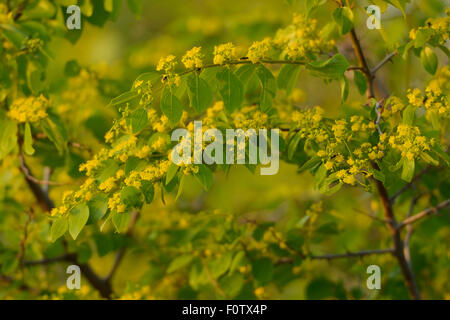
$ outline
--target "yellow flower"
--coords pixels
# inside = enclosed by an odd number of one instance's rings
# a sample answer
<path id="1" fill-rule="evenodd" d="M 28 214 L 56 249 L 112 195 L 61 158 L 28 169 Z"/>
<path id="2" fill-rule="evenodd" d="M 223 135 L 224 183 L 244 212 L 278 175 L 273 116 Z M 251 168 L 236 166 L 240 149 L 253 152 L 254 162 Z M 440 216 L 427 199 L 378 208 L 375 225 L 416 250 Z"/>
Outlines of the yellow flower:
<path id="1" fill-rule="evenodd" d="M 214 51 L 214 58 L 213 60 L 214 64 L 226 64 L 226 63 L 231 61 L 236 58 L 236 49 L 234 45 L 230 42 L 229 43 L 218 45 L 220 46 L 215 46 Z"/>
<path id="2" fill-rule="evenodd" d="M 109 192 L 116 187 L 115 181 L 115 177 L 110 177 L 99 185 L 99 190 L 106 192 Z"/>
<path id="3" fill-rule="evenodd" d="M 177 62 L 175 61 L 176 57 L 173 55 L 169 55 L 169 56 L 162 58 L 159 61 L 156 68 L 157 71 L 162 71 L 162 70 L 167 74 L 173 73 L 175 66 Z"/>
<path id="4" fill-rule="evenodd" d="M 254 42 L 250 47 L 248 51 L 247 56 L 252 63 L 256 63 L 267 57 L 268 54 L 271 48 L 271 42 L 270 38 L 266 38 L 263 40 Z"/>
<path id="5" fill-rule="evenodd" d="M 201 51 L 201 47 L 193 47 L 191 50 L 187 51 L 187 52 L 182 58 L 182 63 L 184 64 L 187 69 L 200 68 L 203 66 L 203 61 L 202 63 L 203 56 L 200 51 Z"/>
<path id="6" fill-rule="evenodd" d="M 46 111 L 50 104 L 49 100 L 47 99 L 41 94 L 39 97 L 35 97 L 19 98 L 14 101 L 11 106 L 8 112 L 8 116 L 13 119 L 21 123 L 26 122 L 37 122 L 48 116 Z"/>

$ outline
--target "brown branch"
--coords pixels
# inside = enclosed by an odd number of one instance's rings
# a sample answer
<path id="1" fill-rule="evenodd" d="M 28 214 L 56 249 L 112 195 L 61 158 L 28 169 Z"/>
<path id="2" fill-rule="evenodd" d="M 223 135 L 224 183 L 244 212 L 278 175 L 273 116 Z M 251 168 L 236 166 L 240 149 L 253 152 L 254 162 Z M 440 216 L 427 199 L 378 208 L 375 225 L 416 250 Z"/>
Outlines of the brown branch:
<path id="1" fill-rule="evenodd" d="M 373 68 L 370 72 L 372 76 L 385 64 L 393 58 L 398 52 L 397 50 L 396 50 L 391 53 L 387 55 L 386 56 L 378 65 Z"/>
<path id="2" fill-rule="evenodd" d="M 371 72 L 364 54 L 362 50 L 361 45 L 357 37 L 355 29 L 350 30 L 350 36 L 353 48 L 357 59 L 360 65 L 361 69 L 361 70 L 365 76 L 368 84 L 367 93 L 367 98 L 370 99 L 375 97 L 373 81 L 373 76 Z"/>
<path id="3" fill-rule="evenodd" d="M 120 248 L 116 255 L 114 263 L 107 277 L 106 278 L 107 281 L 110 281 L 113 277 L 115 273 L 120 265 L 125 255 L 127 247 L 125 246 L 121 248 Z M 139 216 L 139 212 L 134 210 L 131 214 L 131 220 L 128 231 L 127 230 L 126 236 L 131 237 L 133 233 L 134 227 Z"/>
<path id="4" fill-rule="evenodd" d="M 214 287 L 218 292 L 221 295 L 226 299 L 229 299 L 216 280 L 212 275 L 206 262 L 205 259 L 202 258 L 202 263 L 207 275 L 208 279 Z"/>
<path id="5" fill-rule="evenodd" d="M 30 210 L 27 214 L 27 219 L 25 223 L 24 230 L 24 234 L 22 239 L 20 242 L 19 251 L 17 257 L 17 259 L 19 263 L 19 265 L 22 265 L 24 256 L 25 255 L 26 243 L 28 239 L 28 228 L 32 221 L 34 213 L 32 208 L 30 208 Z"/>
<path id="6" fill-rule="evenodd" d="M 361 257 L 369 255 L 379 254 L 394 253 L 394 248 L 390 248 L 388 249 L 368 250 L 364 250 L 356 252 L 348 252 L 340 254 L 334 254 L 316 255 L 308 256 L 306 257 L 315 260 L 328 260 L 344 258 L 348 258 Z"/>
<path id="7" fill-rule="evenodd" d="M 406 184 L 391 197 L 390 197 L 389 201 L 390 201 L 392 205 L 396 199 L 404 192 L 413 186 L 416 181 L 418 180 L 426 173 L 431 169 L 431 166 L 429 165 L 419 172 L 410 182 Z"/>
<path id="8" fill-rule="evenodd" d="M 387 225 L 392 237 L 394 248 L 394 255 L 399 263 L 405 282 L 406 286 L 411 297 L 416 300 L 421 299 L 421 295 L 415 280 L 415 277 L 412 270 L 410 265 L 406 259 L 404 252 L 404 242 L 402 241 L 400 231 L 397 226 L 397 222 L 395 217 L 391 203 L 389 199 L 387 191 L 382 182 L 374 179 L 378 192 L 380 196 L 384 211 L 385 218 L 388 222 Z M 378 164 L 373 163 L 374 169 L 379 170 Z"/>
<path id="9" fill-rule="evenodd" d="M 93 287 L 100 292 L 101 296 L 107 299 L 110 299 L 113 293 L 111 285 L 109 281 L 100 277 L 93 270 L 87 263 L 83 264 L 78 264 L 78 254 L 67 254 L 58 258 L 39 260 L 41 261 L 30 261 L 23 264 L 28 265 L 35 265 L 53 263 L 51 262 L 67 261 L 79 265 L 80 268 L 83 274 Z M 25 163 L 20 149 L 19 156 L 22 165 L 20 166 L 26 169 L 24 172 L 26 181 L 29 187 L 43 210 L 49 212 L 54 208 L 54 204 L 48 196 L 42 189 L 39 184 L 35 182 L 35 179 L 30 170 Z"/>
<path id="10" fill-rule="evenodd" d="M 407 218 L 397 225 L 397 229 L 401 229 L 406 226 L 416 222 L 428 216 L 433 213 L 438 214 L 439 210 L 444 208 L 448 206 L 450 206 L 450 199 L 447 199 L 436 206 L 434 207 L 428 208 L 412 216 Z"/>
<path id="11" fill-rule="evenodd" d="M 52 201 L 36 181 L 31 171 L 26 164 L 24 160 L 23 156 L 21 152 L 19 152 L 20 165 L 21 169 L 25 176 L 25 179 L 29 187 L 39 204 L 41 208 L 44 212 L 50 212 L 54 205 Z"/>

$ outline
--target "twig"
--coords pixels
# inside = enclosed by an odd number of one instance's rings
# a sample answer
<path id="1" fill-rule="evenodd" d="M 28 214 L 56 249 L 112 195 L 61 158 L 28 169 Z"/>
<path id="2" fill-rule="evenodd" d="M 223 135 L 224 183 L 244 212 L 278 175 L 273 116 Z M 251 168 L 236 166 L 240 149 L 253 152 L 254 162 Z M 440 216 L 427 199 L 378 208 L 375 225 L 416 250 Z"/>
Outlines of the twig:
<path id="1" fill-rule="evenodd" d="M 438 214 L 439 210 L 444 208 L 448 206 L 450 206 L 450 199 L 447 199 L 436 206 L 434 207 L 428 208 L 408 218 L 407 218 L 397 225 L 397 229 L 399 229 L 399 230 L 408 225 L 416 222 L 424 218 L 433 213 Z"/>
<path id="2" fill-rule="evenodd" d="M 357 37 L 355 29 L 350 30 L 350 36 L 355 53 L 356 56 L 361 68 L 361 70 L 365 76 L 368 84 L 367 93 L 367 98 L 370 99 L 375 97 L 373 82 L 373 76 L 368 65 L 367 61 L 363 52 L 359 41 Z"/>
<path id="3" fill-rule="evenodd" d="M 417 174 L 410 182 L 406 184 L 391 197 L 390 197 L 389 201 L 390 201 L 392 205 L 396 199 L 404 192 L 408 189 L 412 187 L 415 182 L 419 179 L 426 173 L 431 169 L 431 166 L 429 165 L 426 167 Z"/>
<path id="4" fill-rule="evenodd" d="M 122 261 L 126 252 L 126 246 L 125 246 L 121 248 L 120 248 L 116 255 L 114 263 L 107 277 L 106 278 L 107 281 L 110 281 L 113 277 L 118 268 Z M 132 236 L 134 227 L 136 223 L 139 213 L 138 211 L 133 211 L 131 214 L 131 219 L 128 231 L 127 230 L 126 236 Z"/>
<path id="5" fill-rule="evenodd" d="M 20 152 L 19 156 L 20 162 L 20 166 L 21 170 L 24 174 L 27 180 L 29 180 L 37 184 L 47 186 L 51 185 L 52 186 L 74 185 L 76 183 L 64 183 L 49 181 L 47 179 L 43 180 L 40 180 L 36 178 L 31 174 L 30 170 L 26 164 L 25 164 L 23 155 Z"/>
<path id="6" fill-rule="evenodd" d="M 19 265 L 22 265 L 24 256 L 25 254 L 26 244 L 28 237 L 28 228 L 32 221 L 34 213 L 32 208 L 31 207 L 29 212 L 27 212 L 27 219 L 25 223 L 24 230 L 24 234 L 22 239 L 20 243 L 20 248 L 17 257 L 17 259 L 19 263 Z"/>
<path id="7" fill-rule="evenodd" d="M 202 259 L 202 263 L 204 268 L 206 272 L 206 274 L 209 280 L 214 287 L 219 293 L 221 295 L 226 299 L 229 299 L 225 293 L 221 288 L 216 280 L 212 275 L 206 262 L 205 259 Z"/>
<path id="8" fill-rule="evenodd" d="M 339 254 L 333 254 L 317 255 L 307 256 L 307 258 L 318 260 L 328 260 L 344 258 L 350 258 L 359 257 L 376 254 L 383 254 L 390 253 L 392 254 L 396 251 L 392 248 L 387 249 L 369 250 L 364 250 L 356 252 L 350 252 Z"/>
<path id="9" fill-rule="evenodd" d="M 376 75 L 375 74 L 380 68 L 394 57 L 398 52 L 396 49 L 395 51 L 394 51 L 386 56 L 381 62 L 370 71 L 372 75 Z"/>

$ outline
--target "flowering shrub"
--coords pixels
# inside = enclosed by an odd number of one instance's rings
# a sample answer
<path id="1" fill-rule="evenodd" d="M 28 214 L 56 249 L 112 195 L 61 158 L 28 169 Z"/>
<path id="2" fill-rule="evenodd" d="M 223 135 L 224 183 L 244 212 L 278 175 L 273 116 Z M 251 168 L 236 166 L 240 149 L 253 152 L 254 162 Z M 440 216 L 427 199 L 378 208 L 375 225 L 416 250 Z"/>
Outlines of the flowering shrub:
<path id="1" fill-rule="evenodd" d="M 409 38 L 372 69 L 355 30 L 358 25 L 354 14 L 359 6 L 357 1 L 317 1 L 301 13 L 295 13 L 290 24 L 244 48 L 228 42 L 205 48 L 197 44 L 179 56 L 169 54 L 156 62 L 156 67 L 139 75 L 125 93 L 108 92 L 100 72 L 79 66 L 74 60 L 66 64 L 65 71 L 68 78 L 65 91 L 59 92 L 42 85 L 49 59 L 48 50 L 50 37 L 57 36 L 56 15 L 35 17 L 32 10 L 21 6 L 20 1 L 12 1 L 13 6 L 0 5 L 0 27 L 2 39 L 0 135 L 0 157 L 4 172 L 14 173 L 14 168 L 19 168 L 40 209 L 33 204 L 21 207 L 21 213 L 29 217 L 25 229 L 35 219 L 35 231 L 42 227 L 41 235 L 33 234 L 40 244 L 27 244 L 27 230 L 19 247 L 2 244 L 2 273 L 15 275 L 20 265 L 31 266 L 36 258 L 45 263 L 53 259 L 46 254 L 58 246 L 66 251 L 57 260 L 87 264 L 91 254 L 90 246 L 79 239 L 95 239 L 98 255 L 102 257 L 102 240 L 109 229 L 131 238 L 138 215 L 147 222 L 136 237 L 142 250 L 147 246 L 156 250 L 148 276 L 137 286 L 114 292 L 110 281 L 118 265 L 114 264 L 106 283 L 98 282 L 95 274 L 86 276 L 94 289 L 104 298 L 159 298 L 188 297 L 273 298 L 291 281 L 308 272 L 311 261 L 358 257 L 389 253 L 396 260 L 409 298 L 421 298 L 422 280 L 415 278 L 409 250 L 410 224 L 449 205 L 448 178 L 450 158 L 447 152 L 450 108 L 448 97 L 450 68 L 441 62 L 448 58 L 449 16 L 431 18 L 409 31 Z M 361 192 L 374 211 L 384 215 L 380 220 L 390 232 L 389 248 L 327 255 L 314 254 L 317 243 L 338 232 L 333 223 L 323 223 L 324 212 L 323 200 L 300 205 L 301 215 L 290 216 L 276 213 L 271 217 L 239 216 L 217 210 L 200 210 L 196 215 L 169 211 L 197 179 L 206 195 L 214 186 L 217 175 L 239 165 L 223 164 L 173 163 L 172 153 L 178 142 L 170 138 L 173 129 L 184 128 L 196 136 L 194 121 L 202 121 L 201 136 L 210 128 L 224 132 L 228 129 L 280 129 L 280 159 L 297 167 L 297 174 L 307 170 L 313 177 L 312 188 L 324 197 L 343 192 Z M 425 86 L 386 94 L 379 93 L 378 73 L 393 58 L 395 64 L 418 55 L 424 69 L 431 75 Z M 328 115 L 325 107 L 300 103 L 299 79 L 306 73 L 323 81 L 326 86 L 341 85 L 341 96 L 333 100 L 342 110 L 335 116 Z M 103 140 L 85 147 L 72 140 L 87 139 L 75 128 L 88 121 L 112 123 L 105 132 L 91 131 Z M 40 180 L 33 176 L 35 165 L 65 170 L 63 182 Z M 115 8 L 94 2 L 90 20 L 93 25 L 104 24 L 103 15 L 113 20 Z M 360 298 L 362 294 L 346 291 L 326 279 L 327 295 L 317 297 Z M 102 95 L 115 97 L 110 100 L 109 118 L 95 118 L 95 112 L 82 107 L 101 104 Z M 314 15 L 319 8 L 330 11 L 334 20 L 325 26 Z M 413 209 L 419 199 L 424 210 L 416 215 L 405 216 L 404 202 Z M 125 239 L 118 245 L 108 241 L 106 252 L 126 249 Z M 63 163 L 53 165 L 47 151 L 59 153 Z M 425 297 L 441 297 L 445 289 L 426 290 Z M 2 208 L 6 208 L 13 195 L 6 190 L 1 198 Z M 244 165 L 252 172 L 266 164 L 259 157 L 257 163 Z M 62 188 L 52 202 L 47 188 Z M 349 38 L 356 54 L 342 47 Z M 424 179 L 429 172 L 442 177 L 433 182 L 433 176 Z M 54 294 L 66 297 L 67 292 L 60 288 Z M 202 141 L 202 151 L 214 142 Z M 83 149 L 83 157 L 74 154 L 76 148 Z M 58 11 L 63 0 L 51 6 Z M 5 184 L 17 185 L 5 176 Z M 247 148 L 232 140 L 238 149 Z M 401 206 L 394 206 L 398 197 L 401 201 Z M 448 225 L 441 233 L 448 236 Z M 150 205 L 158 209 L 148 213 Z"/>

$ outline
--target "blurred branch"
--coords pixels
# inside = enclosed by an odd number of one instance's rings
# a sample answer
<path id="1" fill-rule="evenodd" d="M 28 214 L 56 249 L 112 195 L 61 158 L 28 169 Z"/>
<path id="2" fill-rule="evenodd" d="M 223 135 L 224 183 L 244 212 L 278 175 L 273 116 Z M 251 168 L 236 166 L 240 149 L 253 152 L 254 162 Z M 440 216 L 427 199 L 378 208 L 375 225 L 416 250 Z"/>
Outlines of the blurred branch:
<path id="1" fill-rule="evenodd" d="M 399 230 L 408 225 L 416 222 L 428 216 L 433 213 L 438 214 L 439 210 L 444 208 L 448 206 L 450 206 L 450 199 L 447 199 L 436 206 L 434 207 L 428 208 L 422 211 L 421 212 L 407 218 L 397 225 L 397 229 L 399 229 Z"/>
<path id="2" fill-rule="evenodd" d="M 395 250 L 392 247 L 388 249 L 368 250 L 364 250 L 356 252 L 350 252 L 339 254 L 333 254 L 317 255 L 307 256 L 308 258 L 318 260 L 322 259 L 327 260 L 337 259 L 344 258 L 348 258 L 361 257 L 369 255 L 379 254 L 394 253 Z"/>
<path id="3" fill-rule="evenodd" d="M 20 243 L 19 250 L 17 257 L 17 258 L 19 265 L 22 265 L 24 256 L 25 254 L 26 244 L 28 237 L 28 230 L 29 226 L 32 221 L 34 213 L 32 208 L 29 209 L 31 210 L 27 212 L 27 219 L 25 223 L 24 230 L 24 234 L 22 239 Z"/>
<path id="4" fill-rule="evenodd" d="M 126 252 L 126 246 L 125 246 L 121 248 L 120 248 L 116 255 L 114 263 L 107 277 L 106 278 L 107 281 L 110 281 L 113 277 L 118 268 L 122 261 Z M 131 237 L 133 233 L 134 227 L 139 216 L 139 211 L 133 211 L 131 214 L 131 220 L 128 231 L 127 230 L 126 236 Z"/>
<path id="5" fill-rule="evenodd" d="M 223 290 L 222 290 L 217 281 L 212 275 L 206 262 L 205 259 L 202 259 L 202 263 L 204 268 L 206 272 L 206 274 L 209 280 L 219 294 L 223 296 L 225 299 L 229 299 Z"/>

